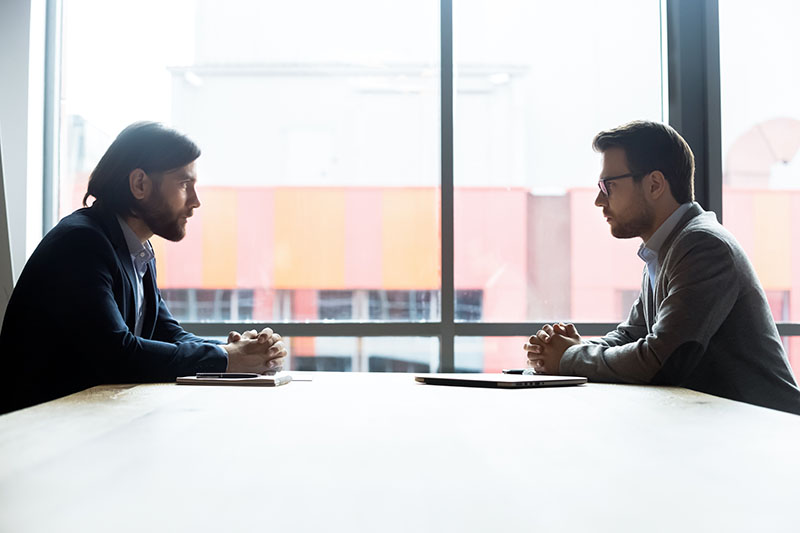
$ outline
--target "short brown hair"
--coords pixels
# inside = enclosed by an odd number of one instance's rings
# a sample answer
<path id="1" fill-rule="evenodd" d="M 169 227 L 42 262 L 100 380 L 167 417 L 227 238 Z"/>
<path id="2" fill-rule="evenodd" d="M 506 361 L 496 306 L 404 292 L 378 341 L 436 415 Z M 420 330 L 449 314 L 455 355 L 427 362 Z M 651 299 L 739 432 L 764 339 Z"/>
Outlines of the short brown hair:
<path id="1" fill-rule="evenodd" d="M 670 186 L 671 194 L 680 205 L 694 200 L 694 180 L 695 162 L 692 150 L 678 132 L 668 125 L 649 121 L 634 121 L 610 130 L 602 131 L 595 136 L 592 146 L 595 151 L 604 152 L 610 148 L 618 147 L 624 150 L 630 171 L 639 178 L 647 173 L 658 170 L 663 173 Z"/>

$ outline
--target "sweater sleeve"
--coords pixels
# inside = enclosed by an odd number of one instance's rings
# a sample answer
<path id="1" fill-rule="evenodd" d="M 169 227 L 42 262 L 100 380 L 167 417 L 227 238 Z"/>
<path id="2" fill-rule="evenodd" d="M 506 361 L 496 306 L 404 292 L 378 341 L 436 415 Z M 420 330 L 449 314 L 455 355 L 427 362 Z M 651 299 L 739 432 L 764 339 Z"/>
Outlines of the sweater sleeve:
<path id="1" fill-rule="evenodd" d="M 657 308 L 652 333 L 642 329 L 643 322 L 641 296 L 632 310 L 628 322 L 599 341 L 573 346 L 566 351 L 560 365 L 560 373 L 585 376 L 595 381 L 635 383 L 649 383 L 653 382 L 678 383 L 696 367 L 710 340 L 730 312 L 737 298 L 738 288 L 737 274 L 731 252 L 726 243 L 718 239 L 710 238 L 703 232 L 694 232 L 675 245 L 680 247 L 669 265 L 665 265 L 666 285 L 666 296 Z"/>

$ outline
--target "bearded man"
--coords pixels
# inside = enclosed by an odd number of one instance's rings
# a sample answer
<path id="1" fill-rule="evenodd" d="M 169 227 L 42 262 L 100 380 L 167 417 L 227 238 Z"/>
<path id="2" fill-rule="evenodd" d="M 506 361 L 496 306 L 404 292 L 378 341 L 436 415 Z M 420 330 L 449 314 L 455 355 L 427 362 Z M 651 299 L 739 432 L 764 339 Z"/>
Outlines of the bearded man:
<path id="1" fill-rule="evenodd" d="M 800 391 L 795 380 L 764 293 L 751 264 L 735 238 L 717 222 L 714 213 L 704 211 L 694 200 L 694 157 L 688 144 L 674 129 L 661 123 L 638 121 L 596 135 L 592 147 L 604 156 L 595 205 L 600 207 L 614 237 L 642 239 L 638 255 L 645 262 L 641 291 L 625 322 L 600 339 L 583 341 L 573 324 L 544 325 L 524 346 L 529 364 L 536 372 L 584 376 L 593 381 L 680 386 L 743 402 L 800 414 Z"/>
<path id="2" fill-rule="evenodd" d="M 155 259 L 149 240 L 154 234 L 175 242 L 185 237 L 187 220 L 200 205 L 196 190 L 197 175 L 194 164 L 201 152 L 189 138 L 157 123 L 141 122 L 130 125 L 116 138 L 91 174 L 83 207 L 63 219 L 45 236 L 27 262 L 9 301 L 0 336 L 0 360 L 7 379 L 0 389 L 0 413 L 21 408 L 102 384 L 174 381 L 176 377 L 201 372 L 247 372 L 262 373 L 281 369 L 287 351 L 280 337 L 267 327 L 260 332 L 230 333 L 226 344 L 197 337 L 185 331 L 170 313 L 156 285 Z M 88 198 L 94 197 L 91 207 L 86 207 Z"/>

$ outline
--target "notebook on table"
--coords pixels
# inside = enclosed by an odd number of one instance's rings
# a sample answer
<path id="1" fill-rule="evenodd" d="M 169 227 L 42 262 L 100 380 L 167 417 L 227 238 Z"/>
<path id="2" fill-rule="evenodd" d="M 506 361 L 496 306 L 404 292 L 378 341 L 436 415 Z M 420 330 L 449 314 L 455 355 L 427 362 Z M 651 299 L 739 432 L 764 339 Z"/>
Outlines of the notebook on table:
<path id="1" fill-rule="evenodd" d="M 233 386 L 252 386 L 273 387 L 283 385 L 292 381 L 291 375 L 264 375 L 244 373 L 199 373 L 194 376 L 177 377 L 176 383 L 183 385 L 210 385 Z"/>
<path id="2" fill-rule="evenodd" d="M 414 377 L 417 382 L 433 385 L 442 385 L 476 387 L 511 389 L 542 387 L 552 387 L 581 385 L 587 383 L 587 378 L 583 377 L 535 374 L 531 375 L 521 375 L 478 373 L 441 373 L 437 374 L 419 374 Z"/>

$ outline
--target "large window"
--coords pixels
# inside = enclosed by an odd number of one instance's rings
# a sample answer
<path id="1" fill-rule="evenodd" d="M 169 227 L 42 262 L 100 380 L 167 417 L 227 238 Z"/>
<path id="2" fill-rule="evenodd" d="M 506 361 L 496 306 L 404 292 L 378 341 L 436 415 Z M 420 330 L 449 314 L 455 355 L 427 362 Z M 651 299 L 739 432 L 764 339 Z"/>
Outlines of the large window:
<path id="1" fill-rule="evenodd" d="M 436 321 L 440 320 L 439 167 L 439 6 L 428 1 L 304 0 L 289 2 L 257 0 L 108 2 L 104 0 L 63 0 L 63 89 L 61 102 L 62 138 L 59 215 L 64 216 L 79 206 L 89 173 L 114 136 L 127 124 L 141 119 L 160 120 L 191 136 L 204 150 L 197 164 L 202 205 L 189 225 L 187 239 L 177 244 L 154 238 L 161 291 L 177 319 L 190 322 L 375 321 Z M 355 347 L 339 339 L 354 355 L 343 358 L 330 347 L 337 342 L 296 340 L 294 365 L 345 370 L 402 369 L 397 357 L 430 365 L 430 345 L 409 339 L 366 339 Z"/>
<path id="2" fill-rule="evenodd" d="M 63 216 L 79 206 L 89 173 L 111 140 L 127 124 L 144 118 L 163 121 L 192 137 L 204 151 L 197 163 L 202 205 L 189 225 L 187 239 L 177 244 L 153 238 L 159 264 L 159 287 L 192 292 L 191 319 L 220 321 L 245 319 L 225 300 L 242 288 L 251 291 L 249 318 L 256 321 L 325 319 L 352 320 L 346 299 L 354 290 L 413 291 L 429 297 L 417 300 L 413 314 L 395 317 L 404 320 L 439 320 L 438 308 L 440 248 L 438 237 L 439 138 L 438 5 L 427 1 L 303 0 L 290 2 L 257 0 L 108 2 L 104 0 L 64 0 L 62 124 L 63 142 L 59 214 Z M 393 313 L 389 300 L 376 318 Z"/>
<path id="3" fill-rule="evenodd" d="M 618 322 L 629 310 L 620 308 L 617 295 L 622 290 L 639 290 L 642 262 L 636 255 L 637 242 L 615 240 L 594 203 L 600 158 L 590 148 L 595 133 L 634 119 L 662 120 L 661 7 L 659 0 L 628 0 L 543 2 L 510 0 L 460 0 L 454 7 L 455 119 L 455 275 L 456 299 L 462 286 L 480 287 L 484 293 L 484 312 L 473 320 L 533 322 L 555 320 Z"/>
<path id="4" fill-rule="evenodd" d="M 189 223 L 186 239 L 176 244 L 154 238 L 161 292 L 175 316 L 203 335 L 225 335 L 230 328 L 271 323 L 292 342 L 292 367 L 349 371 L 494 370 L 524 364 L 521 341 L 545 321 L 564 320 L 579 323 L 583 335 L 601 335 L 626 315 L 638 292 L 643 264 L 636 256 L 637 240 L 614 240 L 594 203 L 600 160 L 590 143 L 597 132 L 632 119 L 668 120 L 666 65 L 675 63 L 667 48 L 666 14 L 691 7 L 668 0 L 341 0 L 118 1 L 62 0 L 63 14 L 57 200 L 60 217 L 79 207 L 89 173 L 116 133 L 136 120 L 159 120 L 190 135 L 204 150 L 198 164 L 201 207 Z M 758 4 L 734 0 L 719 5 L 724 185 L 699 177 L 724 190 L 725 220 L 753 259 L 778 321 L 800 322 L 793 227 L 800 207 L 793 190 L 800 189 L 800 100 L 794 94 L 800 75 L 794 56 L 800 45 L 792 23 L 800 18 L 795 2 L 774 0 Z M 708 109 L 684 119 L 706 124 Z M 715 18 L 714 2 L 705 2 L 704 12 Z"/>
<path id="5" fill-rule="evenodd" d="M 800 229 L 800 92 L 800 34 L 796 31 L 800 17 L 800 3 L 789 0 L 767 0 L 758 3 L 739 1 L 719 2 L 723 179 L 724 225 L 734 233 L 751 259 L 767 295 L 775 320 L 779 322 L 800 322 Z M 786 339 L 795 373 L 800 373 L 800 337 Z"/>

